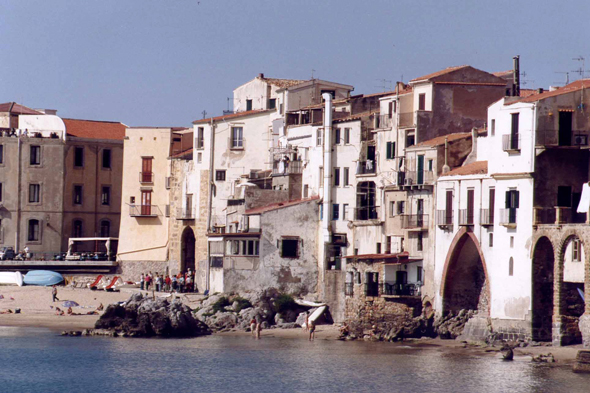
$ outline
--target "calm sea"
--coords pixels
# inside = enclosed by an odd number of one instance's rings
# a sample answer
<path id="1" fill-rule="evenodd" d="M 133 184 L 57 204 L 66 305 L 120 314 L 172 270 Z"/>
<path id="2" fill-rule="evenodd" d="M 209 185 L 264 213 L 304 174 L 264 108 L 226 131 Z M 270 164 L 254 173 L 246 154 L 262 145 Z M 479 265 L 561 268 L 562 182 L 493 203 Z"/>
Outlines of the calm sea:
<path id="1" fill-rule="evenodd" d="M 62 337 L 46 329 L 0 327 L 0 392 L 156 392 L 160 393 L 211 392 L 438 392 L 590 392 L 590 375 L 574 375 L 569 368 L 553 368 L 524 361 L 505 362 L 489 357 L 451 355 L 434 350 L 417 349 L 393 344 L 318 340 L 314 342 L 290 339 L 266 338 L 257 341 L 246 337 L 211 336 L 194 339 L 119 339 L 95 337 Z"/>

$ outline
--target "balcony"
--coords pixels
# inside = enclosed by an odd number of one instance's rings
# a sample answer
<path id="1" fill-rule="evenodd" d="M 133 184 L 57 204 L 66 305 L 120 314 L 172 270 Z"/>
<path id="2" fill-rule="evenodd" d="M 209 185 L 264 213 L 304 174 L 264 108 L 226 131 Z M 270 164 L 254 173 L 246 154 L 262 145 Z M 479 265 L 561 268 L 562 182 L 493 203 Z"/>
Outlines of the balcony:
<path id="1" fill-rule="evenodd" d="M 459 225 L 462 226 L 467 226 L 474 225 L 474 213 L 473 209 L 463 209 L 459 210 Z"/>
<path id="2" fill-rule="evenodd" d="M 400 283 L 394 282 L 392 283 L 386 282 L 381 284 L 381 291 L 382 295 L 387 296 L 421 296 L 421 283 Z"/>
<path id="3" fill-rule="evenodd" d="M 178 208 L 177 210 L 176 219 L 179 220 L 194 220 L 195 218 L 195 213 L 193 208 Z"/>
<path id="4" fill-rule="evenodd" d="M 494 211 L 489 209 L 480 209 L 480 225 L 485 226 L 493 226 L 494 222 Z"/>
<path id="5" fill-rule="evenodd" d="M 361 142 L 373 142 L 375 139 L 375 133 L 373 132 L 373 128 L 365 127 L 363 126 L 361 130 Z"/>
<path id="6" fill-rule="evenodd" d="M 510 153 L 520 152 L 520 138 L 518 134 L 514 135 L 508 134 L 504 135 L 502 135 L 502 141 L 503 151 Z"/>
<path id="7" fill-rule="evenodd" d="M 154 176 L 153 172 L 139 172 L 139 182 L 142 183 L 147 183 L 145 184 L 153 183 L 154 177 Z"/>
<path id="8" fill-rule="evenodd" d="M 376 128 L 379 129 L 386 129 L 391 128 L 392 124 L 392 119 L 389 114 L 385 114 L 383 115 L 379 115 L 377 119 L 377 123 Z"/>
<path id="9" fill-rule="evenodd" d="M 421 170 L 423 171 L 405 171 L 405 180 L 404 185 L 432 185 L 434 181 L 434 175 L 433 171 Z"/>
<path id="10" fill-rule="evenodd" d="M 507 209 L 500 209 L 499 214 L 500 212 L 500 217 L 499 224 L 506 227 L 511 228 L 515 228 L 517 224 L 517 213 L 518 209 L 516 208 L 509 208 Z"/>
<path id="11" fill-rule="evenodd" d="M 356 221 L 375 220 L 379 220 L 379 207 L 377 206 L 371 206 L 367 207 L 355 208 L 355 214 L 354 216 Z"/>
<path id="12" fill-rule="evenodd" d="M 272 174 L 276 176 L 292 174 L 302 174 L 304 166 L 302 161 L 273 161 L 273 172 Z"/>
<path id="13" fill-rule="evenodd" d="M 535 134 L 535 145 L 538 147 L 554 147 L 563 146 L 568 147 L 572 146 L 577 147 L 588 147 L 589 131 L 583 130 L 569 130 L 560 132 L 558 129 L 543 129 L 541 130 L 537 130 Z"/>
<path id="14" fill-rule="evenodd" d="M 408 128 L 415 127 L 416 125 L 415 119 L 414 112 L 408 112 L 404 113 L 400 113 L 399 116 L 398 124 L 398 128 Z"/>
<path id="15" fill-rule="evenodd" d="M 534 225 L 550 225 L 573 224 L 577 224 L 586 223 L 586 219 L 587 213 L 577 213 L 575 209 L 568 207 L 551 207 L 547 208 L 539 207 L 535 207 L 533 219 Z"/>
<path id="16" fill-rule="evenodd" d="M 161 214 L 159 214 L 159 209 L 157 205 L 129 205 L 129 213 L 131 217 L 156 217 Z"/>
<path id="17" fill-rule="evenodd" d="M 369 160 L 365 161 L 358 161 L 357 166 L 357 175 L 374 175 L 376 172 L 375 162 L 372 160 Z"/>
<path id="18" fill-rule="evenodd" d="M 452 226 L 453 224 L 453 211 L 451 210 L 437 210 L 436 215 L 436 224 L 440 227 L 445 227 Z"/>
<path id="19" fill-rule="evenodd" d="M 429 224 L 429 216 L 425 214 L 416 214 L 414 215 L 402 215 L 402 229 L 419 229 L 417 230 L 427 229 Z"/>

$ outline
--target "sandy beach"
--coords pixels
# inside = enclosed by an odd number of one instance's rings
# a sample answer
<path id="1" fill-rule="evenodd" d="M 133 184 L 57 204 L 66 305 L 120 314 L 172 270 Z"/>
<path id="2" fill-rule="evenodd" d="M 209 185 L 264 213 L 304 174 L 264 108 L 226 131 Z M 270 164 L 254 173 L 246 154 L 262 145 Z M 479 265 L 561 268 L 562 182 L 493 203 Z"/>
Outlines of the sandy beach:
<path id="1" fill-rule="evenodd" d="M 73 312 L 83 314 L 95 310 L 101 304 L 105 305 L 126 300 L 138 289 L 124 289 L 119 292 L 113 292 L 65 287 L 58 287 L 58 294 L 59 302 L 52 303 L 51 288 L 28 286 L 24 287 L 8 286 L 0 286 L 0 311 L 21 309 L 21 314 L 0 314 L 0 326 L 42 327 L 57 331 L 70 330 L 80 330 L 93 327 L 100 315 L 68 315 L 60 316 L 55 313 L 55 306 L 65 309 L 61 304 L 68 299 L 77 302 L 81 307 L 73 307 Z M 394 343 L 382 343 L 382 345 L 397 345 L 414 346 L 419 348 L 459 354 L 467 356 L 499 356 L 499 347 L 492 348 L 484 345 L 470 344 L 455 340 L 447 340 L 425 338 L 421 339 L 408 339 L 402 342 Z M 555 366 L 572 364 L 579 349 L 583 349 L 581 345 L 575 345 L 566 347 L 545 346 L 518 348 L 514 350 L 516 358 L 527 359 L 531 357 L 549 353 L 553 354 L 557 362 Z M 309 336 L 307 332 L 300 328 L 294 329 L 266 329 L 261 332 L 261 339 L 281 338 L 309 340 Z M 316 332 L 315 340 L 336 340 L 339 335 L 339 327 L 335 325 L 318 325 Z M 203 296 L 194 294 L 183 294 L 178 297 L 191 308 L 197 307 L 198 301 Z M 238 330 L 216 333 L 216 335 L 237 336 L 249 337 L 251 333 Z M 167 294 L 160 293 L 155 296 L 167 296 Z"/>

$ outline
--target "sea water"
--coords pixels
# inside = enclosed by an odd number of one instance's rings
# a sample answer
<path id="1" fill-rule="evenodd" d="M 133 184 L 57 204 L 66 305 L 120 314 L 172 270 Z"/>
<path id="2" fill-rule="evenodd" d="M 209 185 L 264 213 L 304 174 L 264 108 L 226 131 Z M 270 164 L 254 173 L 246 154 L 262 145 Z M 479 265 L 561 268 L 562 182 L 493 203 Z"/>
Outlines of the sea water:
<path id="1" fill-rule="evenodd" d="M 590 392 L 590 375 L 573 374 L 570 367 L 552 367 L 532 363 L 526 358 L 507 363 L 496 358 L 446 352 L 442 349 L 422 349 L 398 344 L 294 339 L 266 337 L 256 340 L 249 337 L 211 336 L 188 339 L 146 339 L 91 337 L 63 337 L 52 331 L 44 329 L 0 327 L 0 392 L 156 392 L 160 393 L 177 392 L 382 392 Z"/>

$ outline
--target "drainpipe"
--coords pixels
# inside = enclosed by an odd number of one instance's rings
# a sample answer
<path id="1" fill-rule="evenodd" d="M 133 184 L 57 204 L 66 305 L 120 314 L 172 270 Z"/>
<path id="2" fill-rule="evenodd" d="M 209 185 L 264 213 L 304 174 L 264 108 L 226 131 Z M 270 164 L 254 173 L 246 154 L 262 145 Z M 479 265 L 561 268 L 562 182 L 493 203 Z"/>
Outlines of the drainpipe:
<path id="1" fill-rule="evenodd" d="M 330 232 L 330 221 L 331 191 L 331 172 L 332 168 L 331 157 L 331 146 L 332 112 L 332 98 L 331 94 L 325 93 L 321 96 L 325 99 L 324 126 L 323 150 L 324 154 L 324 164 L 323 217 L 322 224 L 323 228 L 324 244 L 331 243 Z"/>
<path id="2" fill-rule="evenodd" d="M 210 231 L 212 218 L 212 202 L 214 186 L 214 155 L 215 133 L 216 126 L 214 122 L 215 121 L 211 121 L 210 128 L 211 128 L 210 149 L 209 172 L 209 190 L 207 206 L 208 206 L 207 213 L 207 219 L 206 232 Z M 207 238 L 207 256 L 206 279 L 206 289 L 210 291 L 210 267 L 211 263 L 210 250 L 210 246 Z"/>
<path id="3" fill-rule="evenodd" d="M 444 165 L 442 169 L 442 173 L 445 174 L 449 172 L 450 171 L 450 167 L 448 165 L 448 139 L 449 138 L 445 137 L 445 151 L 444 155 L 445 161 Z"/>

